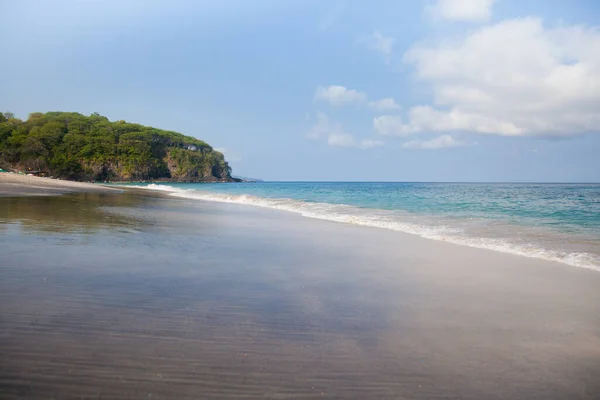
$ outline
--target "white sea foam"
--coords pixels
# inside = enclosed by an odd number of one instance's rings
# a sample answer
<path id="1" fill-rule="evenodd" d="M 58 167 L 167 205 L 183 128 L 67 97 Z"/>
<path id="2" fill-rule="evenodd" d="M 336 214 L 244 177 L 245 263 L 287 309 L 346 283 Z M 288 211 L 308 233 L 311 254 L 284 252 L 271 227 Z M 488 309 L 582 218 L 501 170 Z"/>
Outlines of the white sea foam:
<path id="1" fill-rule="evenodd" d="M 241 204 L 274 209 L 296 213 L 306 217 L 365 226 L 394 230 L 416 235 L 424 238 L 443 241 L 471 247 L 481 248 L 533 258 L 537 258 L 600 271 L 600 258 L 593 254 L 585 252 L 575 252 L 551 250 L 535 243 L 515 242 L 507 238 L 495 238 L 471 236 L 465 234 L 463 229 L 438 223 L 432 224 L 412 221 L 409 215 L 391 211 L 361 208 L 342 204 L 316 203 L 284 198 L 264 198 L 251 195 L 208 192 L 190 189 L 184 189 L 163 185 L 151 184 L 140 188 L 168 192 L 171 196 L 208 201 Z"/>

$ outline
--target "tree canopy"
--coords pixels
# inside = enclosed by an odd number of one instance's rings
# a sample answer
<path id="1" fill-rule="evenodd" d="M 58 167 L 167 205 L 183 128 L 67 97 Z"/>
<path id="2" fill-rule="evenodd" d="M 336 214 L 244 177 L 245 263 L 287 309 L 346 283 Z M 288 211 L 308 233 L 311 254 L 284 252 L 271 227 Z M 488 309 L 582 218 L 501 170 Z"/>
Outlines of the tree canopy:
<path id="1" fill-rule="evenodd" d="M 15 118 L 13 113 L 0 113 L 0 166 L 27 171 L 34 171 L 65 179 L 103 181 L 171 180 L 176 181 L 231 181 L 231 170 L 222 153 L 216 151 L 204 141 L 178 133 L 127 122 L 123 120 L 112 122 L 97 113 L 87 116 L 72 112 L 31 113 L 26 121 Z"/>

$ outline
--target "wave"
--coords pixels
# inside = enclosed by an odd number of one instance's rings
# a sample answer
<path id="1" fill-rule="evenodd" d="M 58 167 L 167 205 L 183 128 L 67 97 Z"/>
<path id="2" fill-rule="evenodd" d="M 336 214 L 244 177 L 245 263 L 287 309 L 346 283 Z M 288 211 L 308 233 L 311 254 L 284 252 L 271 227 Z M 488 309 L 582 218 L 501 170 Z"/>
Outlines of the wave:
<path id="1" fill-rule="evenodd" d="M 522 256 L 558 262 L 568 265 L 600 271 L 600 257 L 591 253 L 550 250 L 538 244 L 530 243 L 516 243 L 504 238 L 490 238 L 466 235 L 463 229 L 439 223 L 431 224 L 409 221 L 414 216 L 398 211 L 359 208 L 352 205 L 311 202 L 285 198 L 266 198 L 245 194 L 231 194 L 201 191 L 192 189 L 183 189 L 165 185 L 151 184 L 147 186 L 135 186 L 146 189 L 167 192 L 172 196 L 183 198 L 226 203 L 242 204 L 286 211 L 296 213 L 306 217 L 344 223 L 387 229 L 417 235 L 424 238 L 448 242 L 465 246 L 485 249 Z"/>

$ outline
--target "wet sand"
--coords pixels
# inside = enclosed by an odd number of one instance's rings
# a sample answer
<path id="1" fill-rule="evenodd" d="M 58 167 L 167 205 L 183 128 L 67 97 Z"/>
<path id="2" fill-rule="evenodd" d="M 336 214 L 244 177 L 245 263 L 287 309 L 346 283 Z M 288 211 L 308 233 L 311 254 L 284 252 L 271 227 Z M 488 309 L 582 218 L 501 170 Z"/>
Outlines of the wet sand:
<path id="1" fill-rule="evenodd" d="M 156 399 L 242 398 L 455 399 L 598 399 L 600 391 L 600 273 L 559 264 L 427 240 L 398 232 L 340 224 L 259 208 L 128 194 L 86 193 L 54 197 L 0 198 L 0 398 L 133 398 Z"/>
<path id="2" fill-rule="evenodd" d="M 84 192 L 101 193 L 115 192 L 120 189 L 113 188 L 96 184 L 38 177 L 13 173 L 0 173 L 0 197 L 31 196 L 55 195 L 67 193 Z"/>

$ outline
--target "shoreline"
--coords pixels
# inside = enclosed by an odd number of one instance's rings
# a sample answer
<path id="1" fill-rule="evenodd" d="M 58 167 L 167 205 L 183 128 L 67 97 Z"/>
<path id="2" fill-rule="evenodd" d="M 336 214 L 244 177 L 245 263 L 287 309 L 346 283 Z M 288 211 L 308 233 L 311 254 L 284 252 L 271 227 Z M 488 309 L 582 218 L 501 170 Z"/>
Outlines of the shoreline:
<path id="1" fill-rule="evenodd" d="M 354 213 L 338 209 L 336 204 L 328 203 L 318 203 L 315 209 L 313 204 L 299 200 L 284 198 L 272 198 L 249 195 L 234 194 L 182 189 L 173 186 L 153 184 L 137 188 L 144 191 L 163 194 L 173 198 L 177 198 L 226 204 L 233 204 L 287 212 L 308 218 L 344 224 L 354 225 L 405 233 L 424 239 L 445 243 L 450 243 L 464 247 L 488 250 L 497 253 L 516 255 L 522 257 L 555 262 L 573 267 L 587 269 L 600 272 L 600 259 L 597 251 L 568 251 L 562 248 L 549 246 L 543 243 L 519 243 L 500 237 L 491 237 L 461 232 L 457 233 L 431 230 L 431 226 L 419 224 L 419 221 L 413 221 L 378 218 L 373 219 L 368 215 L 363 217 Z M 324 206 L 328 209 L 335 208 L 330 211 L 323 211 Z M 354 207 L 343 204 L 342 207 Z M 373 211 L 382 211 L 377 209 Z"/>
<path id="2" fill-rule="evenodd" d="M 143 181 L 122 181 L 100 182 L 83 182 L 35 176 L 12 172 L 0 172 L 0 197 L 44 196 L 83 192 L 108 193 L 113 193 L 122 192 L 121 186 L 139 183 L 156 184 L 183 183 L 224 183 L 245 182 L 243 181 L 223 181 L 219 180 L 202 182 L 174 182 L 167 180 Z"/>
<path id="3" fill-rule="evenodd" d="M 401 232 L 427 240 L 443 243 L 450 243 L 463 247 L 488 250 L 497 253 L 511 254 L 516 256 L 554 262 L 573 267 L 588 269 L 600 273 L 600 265 L 587 257 L 594 257 L 594 253 L 562 253 L 558 249 L 546 248 L 535 249 L 515 247 L 512 243 L 503 243 L 474 236 L 441 235 L 434 235 L 426 230 L 422 232 L 413 228 L 409 230 L 403 225 L 398 226 L 388 223 L 381 226 L 369 220 L 364 221 L 353 218 L 349 221 L 345 216 L 330 217 L 312 213 L 303 208 L 299 209 L 278 204 L 274 206 L 269 203 L 269 199 L 262 199 L 264 204 L 245 200 L 241 203 L 226 196 L 222 198 L 214 194 L 207 194 L 200 192 L 188 195 L 185 191 L 177 190 L 167 185 L 173 182 L 152 182 L 161 185 L 156 187 L 151 186 L 132 186 L 123 184 L 132 182 L 90 183 L 77 182 L 9 173 L 0 173 L 0 197 L 44 196 L 83 192 L 114 194 L 128 192 L 146 196 L 174 198 L 205 202 L 229 204 L 262 208 L 275 211 L 283 211 L 312 219 L 326 220 L 337 223 L 368 227 L 392 231 Z"/>
<path id="4" fill-rule="evenodd" d="M 99 184 L 63 180 L 50 178 L 46 178 L 7 172 L 2 172 L 0 175 L 0 197 L 46 196 L 85 192 L 92 193 L 121 193 L 123 190 Z"/>

